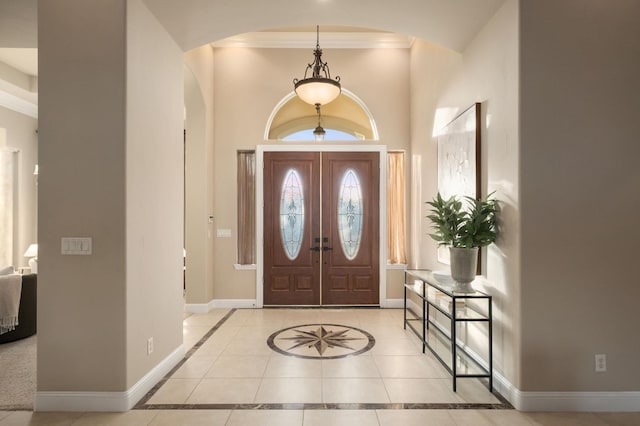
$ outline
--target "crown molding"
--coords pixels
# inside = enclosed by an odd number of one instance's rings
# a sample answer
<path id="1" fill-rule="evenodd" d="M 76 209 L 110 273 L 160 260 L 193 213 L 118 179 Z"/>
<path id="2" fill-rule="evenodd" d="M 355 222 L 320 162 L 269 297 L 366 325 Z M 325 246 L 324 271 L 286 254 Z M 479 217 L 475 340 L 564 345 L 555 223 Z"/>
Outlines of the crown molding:
<path id="1" fill-rule="evenodd" d="M 312 48 L 316 46 L 316 32 L 250 32 L 231 37 L 211 43 L 212 47 L 235 47 L 258 48 Z M 320 32 L 320 44 L 322 48 L 348 48 L 353 49 L 382 48 L 410 48 L 415 38 L 395 33 L 373 32 Z"/>
<path id="2" fill-rule="evenodd" d="M 20 98 L 7 92 L 0 90 L 0 106 L 4 107 L 9 109 L 29 116 L 34 118 L 38 118 L 38 105 Z"/>

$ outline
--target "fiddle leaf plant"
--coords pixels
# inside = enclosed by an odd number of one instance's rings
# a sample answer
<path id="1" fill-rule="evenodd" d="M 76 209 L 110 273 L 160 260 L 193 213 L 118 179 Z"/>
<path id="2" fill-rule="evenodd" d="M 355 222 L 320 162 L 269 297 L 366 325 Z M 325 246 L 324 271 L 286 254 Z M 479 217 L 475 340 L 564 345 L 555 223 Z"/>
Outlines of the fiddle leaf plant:
<path id="1" fill-rule="evenodd" d="M 485 199 L 477 199 L 466 196 L 461 200 L 454 195 L 445 201 L 439 192 L 433 200 L 426 203 L 432 207 L 431 212 L 427 217 L 431 220 L 434 231 L 430 236 L 439 244 L 459 248 L 483 247 L 495 242 L 497 235 L 496 215 L 498 211 L 498 204 L 492 193 Z"/>

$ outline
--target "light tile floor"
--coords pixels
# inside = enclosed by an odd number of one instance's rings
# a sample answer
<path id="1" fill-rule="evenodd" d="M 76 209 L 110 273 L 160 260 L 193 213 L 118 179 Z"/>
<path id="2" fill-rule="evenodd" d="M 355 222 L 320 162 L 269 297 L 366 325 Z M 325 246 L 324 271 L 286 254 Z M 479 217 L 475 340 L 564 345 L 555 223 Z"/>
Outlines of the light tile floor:
<path id="1" fill-rule="evenodd" d="M 149 399 L 146 409 L 138 409 L 123 413 L 34 413 L 26 411 L 0 412 L 0 426 L 54 425 L 225 425 L 332 426 L 347 425 L 406 426 L 430 424 L 447 426 L 522 425 L 566 425 L 623 426 L 640 425 L 640 413 L 524 413 L 508 409 L 406 409 L 361 409 L 325 409 L 319 404 L 308 409 L 237 409 L 233 404 L 279 403 L 339 403 L 348 408 L 350 403 L 392 403 L 396 402 L 499 403 L 477 379 L 465 379 L 458 382 L 458 393 L 452 393 L 450 376 L 430 354 L 421 354 L 421 346 L 415 337 L 402 329 L 402 310 L 319 310 L 267 309 L 262 310 L 238 310 L 204 342 L 192 349 L 227 314 L 228 310 L 216 310 L 204 315 L 192 315 L 184 319 L 184 343 L 189 357 Z M 328 323 L 350 325 L 367 331 L 376 338 L 376 344 L 371 351 L 357 356 L 334 360 L 307 360 L 280 355 L 267 347 L 266 340 L 275 330 L 308 323 Z M 231 410 L 219 405 L 212 409 L 196 409 L 192 406 L 175 409 L 184 404 L 232 404 Z M 164 409 L 158 404 L 169 404 L 172 409 Z"/>
<path id="2" fill-rule="evenodd" d="M 451 376 L 430 353 L 423 354 L 421 344 L 416 336 L 402 326 L 403 310 L 395 309 L 249 309 L 234 311 L 187 359 L 146 402 L 146 407 L 173 405 L 199 405 L 224 404 L 256 404 L 260 403 L 281 404 L 381 404 L 404 403 L 449 404 L 473 403 L 482 404 L 501 404 L 499 400 L 478 379 L 459 379 L 457 392 L 453 392 Z M 266 340 L 275 332 L 290 327 L 315 323 L 346 325 L 362 329 L 375 337 L 375 344 L 371 350 L 361 354 L 338 359 L 306 359 L 283 355 L 271 349 Z M 192 315 L 184 320 L 185 345 L 192 345 L 200 339 L 230 311 L 216 310 L 204 315 Z"/>

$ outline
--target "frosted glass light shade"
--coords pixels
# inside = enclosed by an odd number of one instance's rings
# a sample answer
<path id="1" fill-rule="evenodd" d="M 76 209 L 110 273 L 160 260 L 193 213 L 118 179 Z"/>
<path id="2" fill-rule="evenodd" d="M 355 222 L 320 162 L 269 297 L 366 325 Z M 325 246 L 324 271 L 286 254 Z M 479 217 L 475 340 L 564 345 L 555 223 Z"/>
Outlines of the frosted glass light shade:
<path id="1" fill-rule="evenodd" d="M 318 104 L 325 105 L 334 100 L 341 94 L 341 87 L 338 81 L 327 78 L 319 77 L 303 79 L 296 82 L 294 87 L 297 95 L 301 100 L 309 104 L 314 105 Z"/>

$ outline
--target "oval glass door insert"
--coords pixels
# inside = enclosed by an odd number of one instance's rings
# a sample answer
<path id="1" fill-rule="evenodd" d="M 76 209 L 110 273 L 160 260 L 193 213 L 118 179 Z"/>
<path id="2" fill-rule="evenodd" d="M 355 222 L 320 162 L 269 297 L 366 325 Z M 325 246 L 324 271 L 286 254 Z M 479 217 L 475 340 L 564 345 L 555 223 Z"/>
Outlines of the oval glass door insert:
<path id="1" fill-rule="evenodd" d="M 300 176 L 296 170 L 290 169 L 286 174 L 282 185 L 280 211 L 280 228 L 282 241 L 286 256 L 291 260 L 297 259 L 301 248 L 304 228 L 304 196 Z"/>
<path id="2" fill-rule="evenodd" d="M 357 175 L 353 169 L 347 169 L 343 177 L 339 188 L 338 211 L 338 219 L 339 233 L 342 249 L 347 259 L 352 260 L 356 257 L 361 243 L 363 229 L 363 201 L 360 181 Z"/>

